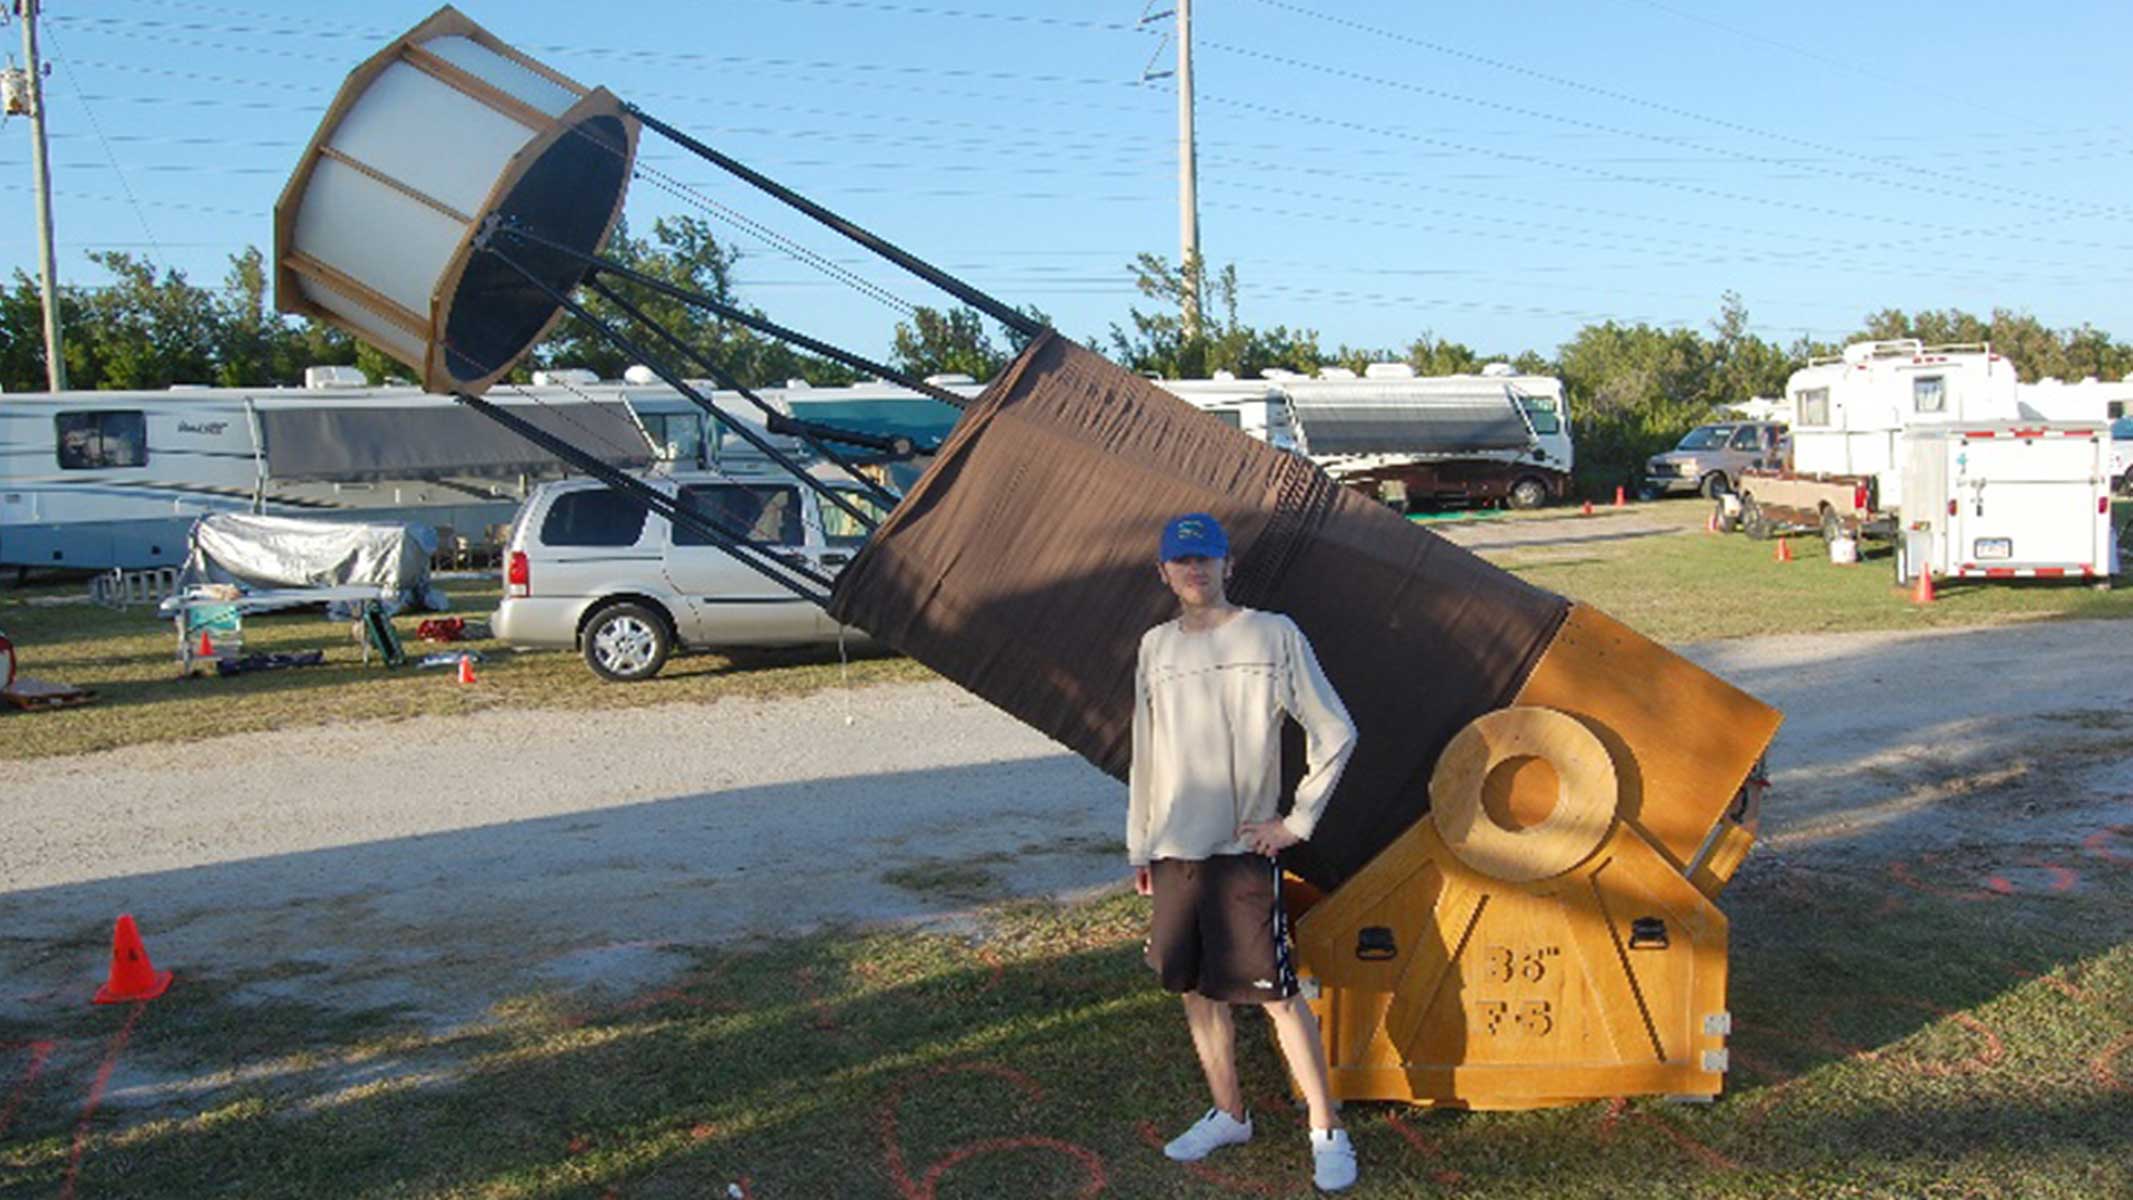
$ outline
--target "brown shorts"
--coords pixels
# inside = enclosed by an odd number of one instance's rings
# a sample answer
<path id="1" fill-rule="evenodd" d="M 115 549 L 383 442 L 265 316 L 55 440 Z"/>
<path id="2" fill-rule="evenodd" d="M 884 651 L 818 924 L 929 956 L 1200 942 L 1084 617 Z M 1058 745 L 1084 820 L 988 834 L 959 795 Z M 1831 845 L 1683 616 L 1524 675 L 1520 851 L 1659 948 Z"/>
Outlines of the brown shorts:
<path id="1" fill-rule="evenodd" d="M 1286 913 L 1280 897 L 1280 867 L 1275 859 L 1250 854 L 1217 856 L 1204 860 L 1157 859 L 1151 864 L 1155 913 L 1145 956 L 1166 990 L 1177 993 L 1196 992 L 1209 999 L 1229 1003 L 1262 1003 L 1285 1000 L 1298 993 Z"/>

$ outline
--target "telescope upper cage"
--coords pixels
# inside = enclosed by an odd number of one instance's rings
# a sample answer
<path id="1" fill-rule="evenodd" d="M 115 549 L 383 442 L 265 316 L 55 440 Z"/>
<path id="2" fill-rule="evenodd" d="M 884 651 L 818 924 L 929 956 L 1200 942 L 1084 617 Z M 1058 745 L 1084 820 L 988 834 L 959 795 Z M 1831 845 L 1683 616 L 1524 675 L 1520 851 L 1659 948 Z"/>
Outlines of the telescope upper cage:
<path id="1" fill-rule="evenodd" d="M 575 288 L 616 225 L 631 176 L 639 125 L 608 90 L 583 86 L 513 49 L 448 5 L 349 73 L 276 205 L 275 218 L 276 299 L 279 310 L 323 319 L 409 365 L 428 391 L 481 393 L 503 375 L 559 319 L 559 305 L 520 272 L 529 271 L 559 294 Z M 578 255 L 514 242 L 509 260 L 483 251 L 496 228 L 521 227 Z"/>

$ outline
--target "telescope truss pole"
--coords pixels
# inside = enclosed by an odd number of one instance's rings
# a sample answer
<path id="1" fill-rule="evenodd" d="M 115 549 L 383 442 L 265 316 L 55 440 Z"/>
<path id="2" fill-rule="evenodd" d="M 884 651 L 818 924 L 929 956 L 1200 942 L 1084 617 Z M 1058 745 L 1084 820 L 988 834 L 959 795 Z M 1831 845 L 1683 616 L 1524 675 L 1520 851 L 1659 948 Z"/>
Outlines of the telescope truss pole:
<path id="1" fill-rule="evenodd" d="M 521 226 L 499 226 L 492 236 L 510 236 L 594 268 L 596 272 L 638 284 L 667 297 L 733 321 L 758 332 L 832 359 L 852 368 L 905 387 L 960 409 L 969 403 L 964 397 L 888 366 L 821 341 L 704 294 L 681 287 L 613 261 L 550 240 Z"/>
<path id="2" fill-rule="evenodd" d="M 633 117 L 679 146 L 753 186 L 984 313 L 1026 337 L 1034 337 L 1046 326 L 970 285 L 929 264 L 875 234 L 723 154 L 691 136 L 626 102 L 623 107 Z"/>
<path id="3" fill-rule="evenodd" d="M 833 581 L 804 566 L 790 562 L 765 545 L 730 533 L 687 505 L 542 428 L 489 401 L 466 393 L 454 393 L 454 400 L 492 420 L 675 525 L 695 533 L 785 589 L 818 606 L 826 606 Z"/>
<path id="4" fill-rule="evenodd" d="M 689 346 L 676 335 L 648 317 L 632 303 L 592 275 L 587 277 L 585 285 L 617 307 L 633 321 L 649 329 L 678 354 L 705 371 L 717 385 L 740 395 L 761 411 L 771 432 L 784 432 L 776 427 L 783 415 L 706 356 Z M 794 426 L 793 431 L 813 449 L 867 488 L 877 501 L 892 509 L 898 501 L 896 497 L 830 447 L 810 429 Z M 721 424 L 732 423 L 730 418 L 707 400 L 691 395 L 690 400 L 698 403 Z M 750 435 L 735 422 L 733 427 L 745 437 Z M 883 439 L 868 439 L 878 445 Z"/>
<path id="5" fill-rule="evenodd" d="M 808 473 L 805 468 L 771 444 L 767 439 L 723 411 L 696 390 L 670 366 L 629 337 L 615 329 L 492 244 L 484 248 L 523 277 L 533 287 L 632 358 L 645 364 L 664 382 L 740 436 L 800 482 L 814 489 L 826 502 L 836 505 L 870 532 L 878 526 L 878 519 L 855 505 L 841 490 Z"/>

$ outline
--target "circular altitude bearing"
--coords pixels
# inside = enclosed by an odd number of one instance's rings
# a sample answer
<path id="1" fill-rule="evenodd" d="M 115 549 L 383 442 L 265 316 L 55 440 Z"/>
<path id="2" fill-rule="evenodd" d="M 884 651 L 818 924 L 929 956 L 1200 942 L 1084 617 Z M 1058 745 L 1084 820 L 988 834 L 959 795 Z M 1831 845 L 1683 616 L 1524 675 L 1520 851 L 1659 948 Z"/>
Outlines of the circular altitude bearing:
<path id="1" fill-rule="evenodd" d="M 1606 838 L 1615 817 L 1618 795 L 1615 766 L 1600 739 L 1578 719 L 1557 710 L 1535 706 L 1515 706 L 1486 713 L 1462 729 L 1446 747 L 1430 779 L 1431 817 L 1453 855 L 1475 871 L 1510 883 L 1530 882 L 1561 874 L 1588 858 Z M 1516 776 L 1526 773 L 1528 800 L 1533 779 L 1552 770 L 1554 801 L 1537 820 L 1519 824 L 1501 801 L 1517 784 Z"/>

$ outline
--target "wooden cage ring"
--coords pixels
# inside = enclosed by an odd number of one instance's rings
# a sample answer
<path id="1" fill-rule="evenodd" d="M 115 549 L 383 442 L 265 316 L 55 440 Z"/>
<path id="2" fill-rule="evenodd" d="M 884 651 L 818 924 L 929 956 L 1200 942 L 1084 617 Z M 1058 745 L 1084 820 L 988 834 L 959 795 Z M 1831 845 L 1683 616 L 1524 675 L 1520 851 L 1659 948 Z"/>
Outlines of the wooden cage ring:
<path id="1" fill-rule="evenodd" d="M 1618 797 L 1617 778 L 1612 758 L 1597 736 L 1576 718 L 1552 708 L 1515 706 L 1486 713 L 1460 730 L 1443 752 L 1430 780 L 1431 817 L 1451 852 L 1470 869 L 1506 882 L 1531 882 L 1561 874 L 1588 858 L 1606 838 L 1615 817 Z M 1515 773 L 1528 765 L 1525 760 L 1536 760 L 1554 773 L 1554 802 L 1544 815 L 1524 826 L 1506 823 L 1501 812 L 1491 812 L 1491 793 L 1504 794 L 1503 777 L 1490 787 L 1500 769 Z"/>

